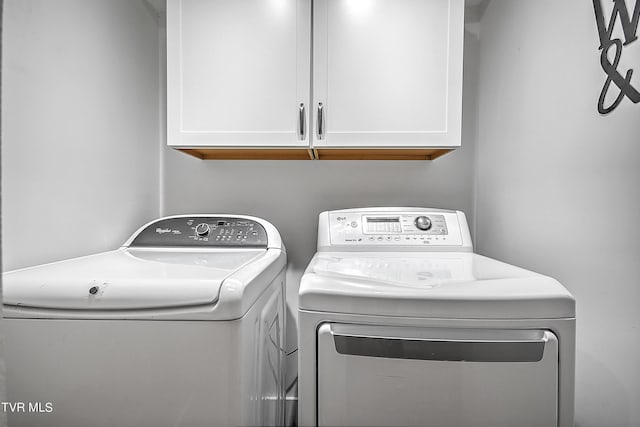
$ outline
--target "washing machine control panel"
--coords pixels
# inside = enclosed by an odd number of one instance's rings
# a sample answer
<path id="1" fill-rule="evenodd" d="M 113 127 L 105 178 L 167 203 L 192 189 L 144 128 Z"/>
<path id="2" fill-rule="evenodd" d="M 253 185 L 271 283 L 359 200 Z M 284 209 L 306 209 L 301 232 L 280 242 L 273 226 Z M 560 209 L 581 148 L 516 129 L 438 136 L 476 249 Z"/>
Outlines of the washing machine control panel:
<path id="1" fill-rule="evenodd" d="M 330 241 L 332 245 L 367 246 L 458 246 L 462 244 L 462 239 L 457 214 L 446 212 L 426 212 L 397 212 L 391 213 L 385 212 L 377 213 L 347 212 L 329 213 L 329 223 Z"/>
<path id="2" fill-rule="evenodd" d="M 267 233 L 263 226 L 254 220 L 234 217 L 194 217 L 165 218 L 151 224 L 141 231 L 131 243 L 130 247 L 248 247 L 267 247 Z"/>

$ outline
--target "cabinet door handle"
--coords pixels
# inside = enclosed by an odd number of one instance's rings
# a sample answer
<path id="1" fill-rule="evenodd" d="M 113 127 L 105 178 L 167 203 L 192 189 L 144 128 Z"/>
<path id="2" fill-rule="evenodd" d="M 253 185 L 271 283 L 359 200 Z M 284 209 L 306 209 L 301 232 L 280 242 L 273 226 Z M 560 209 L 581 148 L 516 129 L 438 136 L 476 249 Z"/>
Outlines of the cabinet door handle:
<path id="1" fill-rule="evenodd" d="M 317 136 L 319 140 L 325 139 L 324 138 L 325 129 L 324 120 L 324 108 L 323 103 L 318 103 L 317 114 Z"/>
<path id="2" fill-rule="evenodd" d="M 306 122 L 305 107 L 304 103 L 300 103 L 299 106 L 298 127 L 298 139 L 302 141 L 303 140 L 305 139 L 306 133 Z"/>

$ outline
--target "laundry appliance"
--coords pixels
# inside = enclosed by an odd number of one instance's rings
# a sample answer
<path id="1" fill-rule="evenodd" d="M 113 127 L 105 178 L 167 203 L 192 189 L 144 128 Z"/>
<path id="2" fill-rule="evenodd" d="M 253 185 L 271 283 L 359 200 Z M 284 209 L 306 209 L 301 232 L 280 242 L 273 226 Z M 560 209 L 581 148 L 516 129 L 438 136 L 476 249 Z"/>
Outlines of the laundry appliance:
<path id="1" fill-rule="evenodd" d="M 463 212 L 422 208 L 367 208 L 322 212 L 319 217 L 317 251 L 301 279 L 299 298 L 299 426 L 310 426 L 533 427 L 573 427 L 575 336 L 575 302 L 571 294 L 554 279 L 474 253 L 466 219 Z"/>
<path id="2" fill-rule="evenodd" d="M 286 253 L 278 231 L 264 219 L 241 215 L 187 215 L 167 217 L 149 223 L 138 230 L 119 249 L 80 258 L 8 272 L 3 275 L 4 322 L 6 338 L 7 394 L 11 402 L 23 402 L 27 410 L 8 413 L 11 426 L 137 426 L 281 426 L 284 418 L 284 296 Z"/>

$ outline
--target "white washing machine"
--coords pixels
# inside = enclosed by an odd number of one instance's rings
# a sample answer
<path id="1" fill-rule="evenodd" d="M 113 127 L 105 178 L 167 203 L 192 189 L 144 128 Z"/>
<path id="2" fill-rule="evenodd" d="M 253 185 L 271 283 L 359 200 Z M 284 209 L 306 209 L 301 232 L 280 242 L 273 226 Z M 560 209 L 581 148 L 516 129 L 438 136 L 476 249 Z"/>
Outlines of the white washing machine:
<path id="1" fill-rule="evenodd" d="M 318 250 L 302 278 L 299 293 L 299 426 L 383 426 L 480 427 L 573 426 L 575 335 L 575 303 L 571 294 L 556 280 L 473 253 L 467 221 L 463 212 L 418 208 L 369 208 L 323 212 L 319 217 Z"/>
<path id="2" fill-rule="evenodd" d="M 286 255 L 279 233 L 271 224 L 259 218 L 237 215 L 190 215 L 163 218 L 143 226 L 118 250 L 10 272 L 3 275 L 5 341 L 8 401 L 24 403 L 24 410 L 8 411 L 10 426 L 136 426 L 281 426 L 284 418 L 284 291 Z"/>

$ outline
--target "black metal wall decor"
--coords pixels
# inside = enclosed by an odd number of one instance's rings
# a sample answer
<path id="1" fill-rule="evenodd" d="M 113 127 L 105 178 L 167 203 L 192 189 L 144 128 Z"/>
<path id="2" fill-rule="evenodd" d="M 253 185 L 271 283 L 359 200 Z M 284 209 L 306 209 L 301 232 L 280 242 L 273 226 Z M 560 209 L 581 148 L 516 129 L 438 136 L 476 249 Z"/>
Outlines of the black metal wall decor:
<path id="1" fill-rule="evenodd" d="M 618 69 L 623 52 L 623 48 L 638 39 L 638 27 L 640 19 L 640 0 L 636 0 L 631 17 L 625 0 L 612 0 L 613 8 L 609 19 L 606 23 L 601 0 L 593 0 L 593 4 L 600 42 L 600 64 L 607 76 L 599 97 L 598 106 L 598 112 L 603 115 L 612 112 L 626 96 L 633 103 L 640 103 L 640 93 L 636 88 L 640 86 L 640 79 L 636 78 L 637 82 L 635 87 L 632 83 L 633 70 L 629 68 L 623 76 Z M 617 87 L 618 95 L 609 105 L 605 105 L 605 97 L 612 88 L 612 83 Z M 622 30 L 623 40 L 619 38 L 612 38 L 613 32 L 617 22 L 619 22 Z M 609 61 L 609 52 L 613 48 L 613 61 Z"/>

